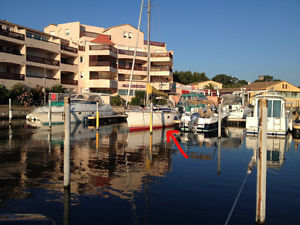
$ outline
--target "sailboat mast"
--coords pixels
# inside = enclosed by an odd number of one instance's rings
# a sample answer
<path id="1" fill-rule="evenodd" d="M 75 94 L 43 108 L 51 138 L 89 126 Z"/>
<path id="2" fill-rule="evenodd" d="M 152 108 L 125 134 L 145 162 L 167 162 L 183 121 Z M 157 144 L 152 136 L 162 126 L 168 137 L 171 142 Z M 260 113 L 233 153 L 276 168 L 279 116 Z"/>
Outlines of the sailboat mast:
<path id="1" fill-rule="evenodd" d="M 148 0 L 148 13 L 147 11 L 148 15 L 148 31 L 147 36 L 148 34 L 147 40 L 148 38 L 147 46 L 148 46 L 147 63 L 147 83 L 150 83 L 150 14 L 151 4 L 151 0 Z M 149 102 L 149 96 L 147 93 L 147 97 L 146 101 L 148 105 Z"/>

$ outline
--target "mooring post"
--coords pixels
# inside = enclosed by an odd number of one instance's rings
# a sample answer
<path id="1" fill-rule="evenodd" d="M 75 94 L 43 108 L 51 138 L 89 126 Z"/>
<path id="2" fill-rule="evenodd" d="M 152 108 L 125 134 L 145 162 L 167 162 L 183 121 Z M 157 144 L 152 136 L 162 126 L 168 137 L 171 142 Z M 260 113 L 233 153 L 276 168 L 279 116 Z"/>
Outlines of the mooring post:
<path id="1" fill-rule="evenodd" d="M 11 98 L 9 98 L 9 125 L 11 125 L 13 113 L 12 114 L 12 109 Z"/>
<path id="2" fill-rule="evenodd" d="M 259 133 L 258 137 L 259 145 L 257 157 L 257 182 L 256 205 L 256 223 L 260 224 L 264 224 L 265 223 L 266 213 L 265 215 L 266 209 L 266 186 L 267 156 L 266 158 L 267 152 L 267 100 L 265 99 L 260 99 L 259 102 L 260 109 L 259 122 Z"/>
<path id="3" fill-rule="evenodd" d="M 151 99 L 150 104 L 150 134 L 154 133 L 153 132 L 153 103 Z"/>
<path id="4" fill-rule="evenodd" d="M 70 190 L 68 189 L 64 189 L 64 197 L 63 201 L 64 207 L 64 212 L 63 217 L 64 225 L 69 225 L 70 223 Z"/>
<path id="5" fill-rule="evenodd" d="M 218 161 L 217 174 L 220 175 L 221 173 L 221 139 L 218 139 Z"/>
<path id="6" fill-rule="evenodd" d="M 64 100 L 64 112 L 65 116 L 64 127 L 65 131 L 64 146 L 64 188 L 70 189 L 70 128 L 71 130 L 70 121 L 70 97 L 65 97 Z"/>
<path id="7" fill-rule="evenodd" d="M 49 99 L 48 104 L 49 104 L 48 113 L 49 128 L 51 128 L 52 124 L 52 117 L 51 106 L 52 108 L 51 103 L 51 99 Z"/>
<path id="8" fill-rule="evenodd" d="M 97 100 L 96 105 L 96 128 L 98 131 L 99 127 L 99 103 Z"/>
<path id="9" fill-rule="evenodd" d="M 218 109 L 218 113 L 219 117 L 218 118 L 218 138 L 221 138 L 221 128 L 222 130 L 221 125 L 221 121 L 222 123 L 221 118 L 221 103 L 219 100 Z"/>

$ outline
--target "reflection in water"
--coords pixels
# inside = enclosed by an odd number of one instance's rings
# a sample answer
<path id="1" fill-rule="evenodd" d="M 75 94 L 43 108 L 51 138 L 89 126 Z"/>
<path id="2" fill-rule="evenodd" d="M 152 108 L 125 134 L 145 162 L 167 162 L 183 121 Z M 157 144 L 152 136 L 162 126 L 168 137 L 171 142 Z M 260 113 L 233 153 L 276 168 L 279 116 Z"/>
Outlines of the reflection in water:
<path id="1" fill-rule="evenodd" d="M 165 134 L 166 130 L 155 130 L 152 136 L 147 132 L 128 133 L 126 126 L 114 125 L 102 126 L 98 132 L 94 129 L 87 129 L 80 125 L 72 125 L 71 130 L 71 193 L 98 194 L 106 196 L 113 195 L 125 199 L 131 199 L 134 193 L 143 189 L 143 184 L 146 176 L 157 177 L 163 177 L 170 170 L 171 164 L 169 151 L 167 151 L 167 147 Z M 21 134 L 22 138 L 21 143 L 15 142 L 14 150 L 9 153 L 5 152 L 5 144 L 0 158 L 1 166 L 0 199 L 14 196 L 17 198 L 26 198 L 29 194 L 22 190 L 32 187 L 37 187 L 49 190 L 59 191 L 64 194 L 62 182 L 63 174 L 63 145 L 64 131 L 63 126 L 53 126 L 51 133 L 47 128 L 34 129 L 29 135 Z M 8 139 L 8 148 L 11 149 L 10 139 Z"/>

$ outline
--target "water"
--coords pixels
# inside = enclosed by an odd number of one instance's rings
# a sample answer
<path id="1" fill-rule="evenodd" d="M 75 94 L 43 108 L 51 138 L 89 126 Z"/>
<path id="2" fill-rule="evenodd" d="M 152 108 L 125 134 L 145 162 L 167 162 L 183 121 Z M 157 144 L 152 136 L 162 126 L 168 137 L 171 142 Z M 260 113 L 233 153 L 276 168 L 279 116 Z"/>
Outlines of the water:
<path id="1" fill-rule="evenodd" d="M 63 126 L 53 126 L 51 134 L 46 128 L 34 128 L 26 126 L 22 121 L 9 130 L 6 124 L 0 125 L 0 214 L 9 213 L 36 213 L 45 215 L 51 218 L 58 224 L 224 224 L 227 218 L 243 182 L 246 176 L 246 181 L 228 224 L 255 224 L 256 212 L 256 163 L 247 178 L 247 167 L 255 151 L 257 144 L 257 138 L 245 136 L 243 129 L 236 128 L 226 129 L 227 138 L 222 138 L 220 143 L 216 137 L 206 137 L 202 135 L 183 134 L 175 136 L 189 157 L 185 159 L 173 143 L 166 143 L 166 130 L 155 130 L 151 141 L 148 132 L 129 133 L 126 124 L 102 126 L 98 138 L 95 129 L 85 128 L 81 125 L 72 127 L 71 148 L 71 193 L 64 192 L 63 185 Z M 298 213 L 300 196 L 300 150 L 295 140 L 290 135 L 280 139 L 268 138 L 266 210 L 266 224 L 300 224 L 300 217 Z"/>

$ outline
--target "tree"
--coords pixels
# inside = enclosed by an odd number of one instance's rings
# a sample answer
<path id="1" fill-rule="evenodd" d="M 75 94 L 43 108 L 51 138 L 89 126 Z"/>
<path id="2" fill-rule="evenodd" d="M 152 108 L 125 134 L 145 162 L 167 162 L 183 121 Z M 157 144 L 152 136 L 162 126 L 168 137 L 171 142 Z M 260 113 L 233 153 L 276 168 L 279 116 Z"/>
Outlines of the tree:
<path id="1" fill-rule="evenodd" d="M 247 85 L 249 83 L 245 80 L 238 80 L 235 85 L 235 87 L 239 88 L 240 87 Z"/>
<path id="2" fill-rule="evenodd" d="M 184 84 L 188 84 L 196 82 L 206 81 L 209 80 L 209 79 L 204 72 L 201 73 L 197 72 L 185 71 L 175 71 L 173 74 L 173 78 L 174 82 L 178 82 Z"/>
<path id="3" fill-rule="evenodd" d="M 203 89 L 211 90 L 215 90 L 215 88 L 216 88 L 214 84 L 210 83 L 209 83 L 203 87 L 205 88 Z"/>
<path id="4" fill-rule="evenodd" d="M 6 88 L 4 85 L 0 85 L 0 104 L 8 104 L 9 90 L 7 89 Z"/>
<path id="5" fill-rule="evenodd" d="M 235 85 L 238 80 L 238 78 L 234 77 L 224 74 L 219 74 L 215 76 L 211 79 L 216 82 L 222 83 L 225 88 L 228 87 L 233 87 Z"/>

